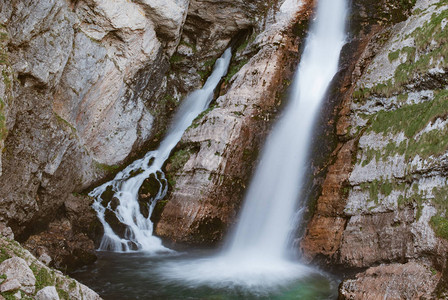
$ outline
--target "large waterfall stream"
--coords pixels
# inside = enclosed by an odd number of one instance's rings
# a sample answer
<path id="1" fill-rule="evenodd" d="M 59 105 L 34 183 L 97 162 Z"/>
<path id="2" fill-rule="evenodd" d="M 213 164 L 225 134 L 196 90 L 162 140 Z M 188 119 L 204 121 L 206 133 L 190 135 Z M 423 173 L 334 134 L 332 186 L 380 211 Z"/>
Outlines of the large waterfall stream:
<path id="1" fill-rule="evenodd" d="M 138 254 L 103 254 L 103 260 L 92 270 L 84 274 L 104 274 L 95 278 L 93 282 L 85 281 L 101 290 L 112 299 L 118 297 L 125 299 L 156 297 L 165 298 L 216 299 L 254 298 L 285 299 L 318 299 L 334 297 L 336 288 L 331 279 L 312 268 L 302 265 L 292 254 L 291 236 L 296 226 L 298 208 L 304 204 L 300 194 L 305 173 L 313 129 L 323 98 L 338 68 L 339 57 L 345 37 L 346 0 L 319 0 L 316 15 L 307 39 L 303 55 L 292 85 L 291 94 L 284 112 L 268 137 L 258 166 L 245 198 L 244 205 L 237 225 L 222 251 L 213 255 L 191 253 L 166 256 L 154 256 L 151 252 L 170 251 L 162 246 L 160 240 L 152 236 L 152 224 L 148 218 L 140 218 L 136 198 L 139 187 L 148 174 L 157 174 L 162 187 L 156 198 L 161 197 L 167 192 L 163 189 L 165 179 L 160 169 L 163 163 L 185 130 L 197 114 L 206 107 L 211 98 L 200 105 L 180 130 L 173 129 L 158 150 L 148 153 L 143 159 L 136 162 L 117 175 L 114 180 L 96 189 L 92 194 L 98 199 L 95 203 L 100 219 L 105 228 L 105 236 L 100 248 L 118 251 L 137 249 L 151 251 Z M 115 234 L 104 219 L 105 210 L 114 210 L 128 226 L 124 238 Z M 105 192 L 108 186 L 112 186 L 121 204 L 115 209 L 101 205 L 101 194 Z M 219 69 L 227 69 L 229 53 L 223 57 L 222 67 L 218 66 L 203 88 L 212 94 L 214 88 L 210 82 L 215 82 L 220 75 L 214 74 Z M 178 120 L 187 115 L 192 104 L 185 104 L 178 114 Z M 141 176 L 130 177 L 138 168 L 144 171 Z M 185 102 L 193 97 L 200 98 L 201 91 L 192 94 Z M 111 274 L 122 277 L 116 280 Z M 130 293 L 135 296 L 124 297 Z M 104 281 L 100 287 L 98 281 Z M 83 279 L 82 273 L 77 278 Z"/>
<path id="2" fill-rule="evenodd" d="M 284 257 L 290 241 L 290 236 L 296 225 L 294 217 L 301 188 L 307 165 L 308 151 L 311 145 L 313 128 L 322 101 L 330 83 L 338 68 L 339 57 L 345 38 L 345 17 L 346 11 L 345 0 L 319 0 L 317 14 L 308 37 L 302 58 L 296 75 L 292 85 L 292 89 L 288 104 L 283 114 L 266 141 L 262 156 L 246 196 L 238 225 L 232 238 L 228 254 L 233 257 L 237 257 L 243 254 L 249 257 L 259 256 L 264 260 L 272 259 L 276 260 Z"/>

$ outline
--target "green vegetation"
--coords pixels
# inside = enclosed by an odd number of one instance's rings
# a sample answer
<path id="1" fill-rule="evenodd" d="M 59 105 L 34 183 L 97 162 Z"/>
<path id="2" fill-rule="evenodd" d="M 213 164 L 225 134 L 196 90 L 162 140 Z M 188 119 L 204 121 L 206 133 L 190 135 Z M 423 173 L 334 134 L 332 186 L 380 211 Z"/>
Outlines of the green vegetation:
<path id="1" fill-rule="evenodd" d="M 405 159 L 409 160 L 418 155 L 423 158 L 427 158 L 433 155 L 444 153 L 448 150 L 448 129 L 428 131 L 417 136 L 429 123 L 448 115 L 448 90 L 436 91 L 434 100 L 407 106 L 391 111 L 381 111 L 370 118 L 370 125 L 366 131 L 367 133 L 372 131 L 376 133 L 391 134 L 397 134 L 403 131 L 407 139 L 398 144 L 394 141 L 390 141 L 384 149 L 379 150 L 368 148 L 363 151 L 364 160 L 360 164 L 365 167 L 374 158 L 378 161 L 383 157 L 389 157 L 395 154 L 405 155 Z"/>
<path id="2" fill-rule="evenodd" d="M 75 127 L 70 123 L 55 112 L 54 111 L 54 115 L 60 124 L 71 129 L 71 132 L 73 135 L 76 134 L 77 131 Z"/>
<path id="3" fill-rule="evenodd" d="M 77 285 L 75 280 L 72 280 L 69 285 L 68 288 L 69 286 L 69 290 L 71 290 L 75 289 Z"/>
<path id="4" fill-rule="evenodd" d="M 448 113 L 448 90 L 436 91 L 435 100 L 407 106 L 401 108 L 393 111 L 380 111 L 373 120 L 369 130 L 379 133 L 397 133 L 403 131 L 408 138 L 412 138 L 428 124 L 429 122 L 434 120 L 438 117 L 442 117 Z"/>
<path id="5" fill-rule="evenodd" d="M 172 55 L 169 61 L 170 61 L 171 64 L 174 64 L 179 62 L 183 60 L 184 58 L 185 57 L 179 54 L 176 53 Z"/>
<path id="6" fill-rule="evenodd" d="M 95 165 L 97 168 L 107 172 L 113 172 L 117 171 L 120 167 L 119 165 L 109 165 L 97 162 L 98 161 L 94 161 Z"/>
<path id="7" fill-rule="evenodd" d="M 34 274 L 36 279 L 36 291 L 38 291 L 43 288 L 47 286 L 51 286 L 54 285 L 55 279 L 46 268 L 42 267 L 39 268 L 36 264 L 33 263 L 30 267 Z"/>
<path id="8" fill-rule="evenodd" d="M 442 20 L 448 19 L 448 9 L 438 14 L 433 14 L 430 20 L 410 34 L 407 38 L 413 37 L 415 42 L 415 47 L 411 47 L 407 46 L 388 54 L 389 61 L 393 62 L 405 53 L 406 59 L 403 63 L 399 65 L 395 71 L 393 81 L 389 80 L 383 83 L 380 83 L 371 88 L 361 87 L 353 93 L 353 98 L 355 102 L 361 102 L 373 95 L 383 97 L 390 97 L 394 95 L 402 93 L 405 86 L 410 83 L 418 76 L 427 73 L 429 69 L 437 67 L 444 68 L 448 68 L 448 31 L 442 29 Z"/>
<path id="9" fill-rule="evenodd" d="M 197 52 L 197 48 L 195 44 L 190 44 L 192 43 L 187 42 L 184 40 L 183 40 L 178 44 L 184 45 L 192 49 L 194 54 L 195 53 Z"/>
<path id="10" fill-rule="evenodd" d="M 398 59 L 400 54 L 400 53 L 399 49 L 398 51 L 395 51 L 388 54 L 388 58 L 390 62 L 392 62 Z"/>
<path id="11" fill-rule="evenodd" d="M 7 259 L 11 258 L 11 257 L 4 248 L 0 248 L 0 263 L 6 260 Z"/>
<path id="12" fill-rule="evenodd" d="M 224 79 L 224 80 L 227 84 L 235 74 L 250 60 L 247 59 L 243 59 L 241 60 L 235 64 L 232 64 L 229 69 L 227 74 Z"/>
<path id="13" fill-rule="evenodd" d="M 415 204 L 417 208 L 416 219 L 418 220 L 422 214 L 423 204 L 427 198 L 423 193 L 419 192 L 417 184 L 413 184 L 412 186 L 405 182 L 398 182 L 396 179 L 388 180 L 379 179 L 381 180 L 374 180 L 371 182 L 362 183 L 360 186 L 363 191 L 369 193 L 369 200 L 374 202 L 375 206 L 371 207 L 372 209 L 381 203 L 381 200 L 390 195 L 393 191 L 397 191 L 401 192 L 397 202 L 399 208 L 402 208 L 410 204 Z"/>
<path id="14" fill-rule="evenodd" d="M 207 109 L 202 112 L 195 118 L 190 126 L 192 128 L 196 128 L 203 123 L 203 120 L 202 120 L 204 117 L 206 115 L 212 110 L 217 107 L 215 103 L 212 103 Z"/>
<path id="15" fill-rule="evenodd" d="M 170 168 L 170 172 L 175 172 L 179 170 L 183 167 L 190 157 L 192 153 L 190 149 L 183 149 L 176 151 L 169 159 Z"/>
<path id="16" fill-rule="evenodd" d="M 213 57 L 209 59 L 203 64 L 203 68 L 202 70 L 198 70 L 198 74 L 200 75 L 202 81 L 205 81 L 207 78 L 211 73 L 214 65 L 216 61 L 216 58 L 213 58 Z"/>
<path id="17" fill-rule="evenodd" d="M 440 216 L 433 216 L 430 221 L 430 225 L 433 227 L 434 231 L 437 236 L 448 240 L 448 219 L 445 218 Z"/>
<path id="18" fill-rule="evenodd" d="M 58 288 L 56 288 L 56 290 L 60 299 L 66 300 L 70 300 L 70 297 L 68 292 L 62 289 Z"/>
<path id="19" fill-rule="evenodd" d="M 394 181 L 392 182 L 388 180 L 384 180 L 380 179 L 382 180 L 374 180 L 371 182 L 362 183 L 360 186 L 363 191 L 368 191 L 369 193 L 370 201 L 374 201 L 377 205 L 380 201 L 379 197 L 380 193 L 383 197 L 386 197 L 390 195 L 393 190 L 402 190 L 405 188 L 404 184 L 398 184 Z"/>
<path id="20" fill-rule="evenodd" d="M 5 292 L 1 293 L 1 296 L 3 296 L 5 300 L 16 300 L 16 297 L 13 295 L 18 291 L 13 291 L 9 292 Z"/>

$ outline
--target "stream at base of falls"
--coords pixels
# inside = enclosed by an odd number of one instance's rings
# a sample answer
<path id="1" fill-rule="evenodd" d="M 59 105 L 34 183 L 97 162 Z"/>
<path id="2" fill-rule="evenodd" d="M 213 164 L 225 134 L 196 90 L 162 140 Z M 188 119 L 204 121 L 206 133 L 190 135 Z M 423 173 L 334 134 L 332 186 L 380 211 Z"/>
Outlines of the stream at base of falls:
<path id="1" fill-rule="evenodd" d="M 207 262 L 217 263 L 214 253 L 209 250 L 191 250 L 187 252 L 170 255 L 163 255 L 145 254 L 144 252 L 128 253 L 98 252 L 98 259 L 96 263 L 70 275 L 98 292 L 105 300 L 144 299 L 217 299 L 221 300 L 250 299 L 336 299 L 339 280 L 329 275 L 299 264 L 290 262 L 291 265 L 283 266 L 289 271 L 285 273 L 283 269 L 273 270 L 264 270 L 270 273 L 264 273 L 265 280 L 245 272 L 244 265 L 240 264 L 241 270 L 235 269 L 222 270 L 218 276 L 212 274 L 217 269 L 209 269 L 211 276 L 203 276 L 210 266 Z"/>

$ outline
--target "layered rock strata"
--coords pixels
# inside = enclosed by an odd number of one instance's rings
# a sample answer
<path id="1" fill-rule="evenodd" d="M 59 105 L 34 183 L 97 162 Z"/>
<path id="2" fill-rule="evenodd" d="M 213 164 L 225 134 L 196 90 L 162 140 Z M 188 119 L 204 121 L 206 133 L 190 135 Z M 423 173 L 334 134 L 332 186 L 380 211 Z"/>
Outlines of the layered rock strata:
<path id="1" fill-rule="evenodd" d="M 376 285 L 371 295 L 381 297 L 388 295 L 392 298 L 440 297 L 444 292 L 443 280 L 438 284 L 441 274 L 446 272 L 447 235 L 446 194 L 446 124 L 447 83 L 446 46 L 448 7 L 443 1 L 417 1 L 410 16 L 406 20 L 395 25 L 379 24 L 365 39 L 366 43 L 358 59 L 341 107 L 337 128 L 340 143 L 334 154 L 335 158 L 329 169 L 317 205 L 316 212 L 309 224 L 301 247 L 304 257 L 309 261 L 338 265 L 346 269 L 371 268 L 354 279 L 345 281 L 341 287 L 341 298 L 353 299 L 357 298 L 370 299 L 367 293 L 371 286 Z M 412 285 L 416 277 L 421 279 L 421 284 Z M 385 284 L 389 279 L 393 281 L 392 285 Z"/>

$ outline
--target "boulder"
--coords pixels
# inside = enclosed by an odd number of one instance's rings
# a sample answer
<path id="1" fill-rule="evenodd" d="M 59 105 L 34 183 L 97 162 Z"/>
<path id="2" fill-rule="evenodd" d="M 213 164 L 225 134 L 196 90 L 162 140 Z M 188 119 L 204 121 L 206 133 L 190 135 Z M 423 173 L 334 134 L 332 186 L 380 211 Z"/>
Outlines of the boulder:
<path id="1" fill-rule="evenodd" d="M 0 265 L 0 274 L 3 274 L 7 276 L 8 280 L 12 280 L 16 279 L 22 287 L 20 288 L 27 293 L 30 294 L 34 293 L 35 287 L 36 279 L 32 271 L 24 259 L 18 257 L 14 257 L 4 261 Z"/>
<path id="2" fill-rule="evenodd" d="M 6 292 L 17 290 L 21 288 L 21 286 L 20 282 L 16 279 L 7 280 L 9 279 L 6 280 L 1 284 L 0 289 L 1 293 Z"/>
<path id="3" fill-rule="evenodd" d="M 37 292 L 35 296 L 35 300 L 59 300 L 59 296 L 55 287 L 53 286 L 47 286 Z"/>

